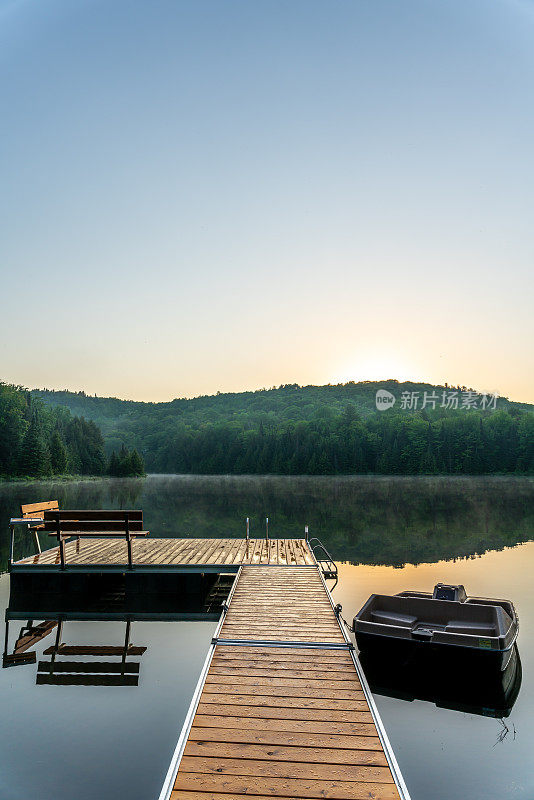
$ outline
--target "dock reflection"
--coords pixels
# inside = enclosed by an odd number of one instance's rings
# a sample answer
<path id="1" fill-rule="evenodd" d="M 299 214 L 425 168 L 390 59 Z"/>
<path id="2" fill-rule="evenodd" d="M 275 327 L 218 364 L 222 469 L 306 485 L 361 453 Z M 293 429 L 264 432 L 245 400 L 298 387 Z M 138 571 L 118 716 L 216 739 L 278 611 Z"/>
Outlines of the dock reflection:
<path id="1" fill-rule="evenodd" d="M 64 595 L 11 591 L 10 602 L 5 614 L 5 634 L 2 668 L 37 664 L 36 681 L 37 685 L 76 686 L 139 686 L 141 658 L 147 650 L 146 646 L 132 643 L 131 637 L 133 621 L 218 621 L 235 576 L 222 574 L 206 579 L 202 576 L 188 586 L 188 591 L 178 594 L 167 591 L 143 593 L 129 593 L 117 582 L 111 588 L 107 581 L 99 586 L 92 584 L 90 593 L 78 592 Z M 65 640 L 65 622 L 124 622 L 124 636 L 117 644 L 81 644 Z M 44 640 L 52 635 L 53 641 L 38 660 L 37 651 Z"/>

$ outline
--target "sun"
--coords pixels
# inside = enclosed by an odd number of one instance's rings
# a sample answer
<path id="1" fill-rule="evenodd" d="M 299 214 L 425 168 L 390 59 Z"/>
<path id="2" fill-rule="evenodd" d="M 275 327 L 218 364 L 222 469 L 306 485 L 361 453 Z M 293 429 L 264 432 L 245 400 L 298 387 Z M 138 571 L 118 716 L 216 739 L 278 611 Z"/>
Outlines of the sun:
<path id="1" fill-rule="evenodd" d="M 411 364 L 406 360 L 393 354 L 375 353 L 377 354 L 367 354 L 353 359 L 335 372 L 332 383 L 341 383 L 365 381 L 379 381 L 389 379 L 396 379 L 400 381 L 411 380 L 416 380 L 419 371 L 415 365 Z"/>

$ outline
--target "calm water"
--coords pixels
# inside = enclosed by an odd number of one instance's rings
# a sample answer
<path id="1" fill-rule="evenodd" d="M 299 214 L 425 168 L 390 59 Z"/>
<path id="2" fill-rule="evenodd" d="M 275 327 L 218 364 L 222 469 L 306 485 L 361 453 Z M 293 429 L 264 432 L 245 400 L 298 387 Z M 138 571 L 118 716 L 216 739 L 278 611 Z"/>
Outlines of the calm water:
<path id="1" fill-rule="evenodd" d="M 464 583 L 470 594 L 507 597 L 514 601 L 520 617 L 519 651 L 523 677 L 518 697 L 503 722 L 489 715 L 501 706 L 496 696 L 472 703 L 459 682 L 447 698 L 414 699 L 413 687 L 403 686 L 393 664 L 390 676 L 370 676 L 381 693 L 374 694 L 413 800 L 534 798 L 534 579 L 534 482 L 528 479 L 215 478 L 153 476 L 145 480 L 112 480 L 82 483 L 0 486 L 0 557 L 5 571 L 9 549 L 7 521 L 18 509 L 19 503 L 58 498 L 62 507 L 142 507 L 152 536 L 242 536 L 246 515 L 252 519 L 252 535 L 262 535 L 261 519 L 269 515 L 272 536 L 299 536 L 307 522 L 340 563 L 340 581 L 333 594 L 349 619 L 373 591 L 391 593 L 407 588 L 428 590 L 437 582 Z M 130 642 L 148 648 L 139 658 L 139 686 L 57 686 L 36 684 L 36 663 L 0 670 L 0 797 L 9 800 L 31 796 L 44 800 L 107 800 L 123 793 L 131 800 L 145 800 L 157 796 L 215 626 L 213 621 L 133 621 Z M 75 645 L 122 645 L 125 633 L 124 621 L 65 621 L 61 641 Z M 55 630 L 36 647 L 37 661 L 49 658 L 42 651 L 54 644 Z M 9 576 L 0 576 L 0 595 L 5 608 L 9 598 Z M 11 621 L 11 645 L 24 622 Z"/>

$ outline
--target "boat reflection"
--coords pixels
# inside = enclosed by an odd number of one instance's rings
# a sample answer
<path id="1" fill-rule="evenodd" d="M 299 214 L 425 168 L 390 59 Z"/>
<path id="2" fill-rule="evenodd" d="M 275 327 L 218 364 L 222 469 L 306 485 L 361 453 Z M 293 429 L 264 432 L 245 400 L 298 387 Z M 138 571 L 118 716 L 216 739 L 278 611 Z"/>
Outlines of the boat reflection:
<path id="1" fill-rule="evenodd" d="M 372 692 L 407 701 L 421 700 L 433 703 L 440 708 L 502 719 L 509 716 L 519 694 L 522 678 L 521 662 L 517 645 L 514 645 L 511 657 L 505 670 L 493 669 L 481 670 L 479 662 L 470 663 L 462 659 L 462 669 L 456 672 L 451 669 L 449 663 L 445 668 L 435 657 L 431 657 L 425 652 L 416 653 L 403 659 L 388 658 L 383 647 L 378 650 L 368 649 L 360 652 L 359 658 Z"/>

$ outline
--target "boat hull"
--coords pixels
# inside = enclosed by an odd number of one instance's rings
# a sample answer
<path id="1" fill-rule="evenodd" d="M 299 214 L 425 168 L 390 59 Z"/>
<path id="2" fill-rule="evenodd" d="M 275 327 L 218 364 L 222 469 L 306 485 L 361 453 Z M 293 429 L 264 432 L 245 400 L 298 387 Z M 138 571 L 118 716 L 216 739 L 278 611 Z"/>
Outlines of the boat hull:
<path id="1" fill-rule="evenodd" d="M 355 631 L 355 635 L 357 647 L 361 652 L 376 651 L 382 650 L 384 657 L 403 660 L 413 658 L 418 658 L 422 655 L 439 663 L 440 668 L 448 668 L 456 670 L 463 669 L 462 665 L 467 665 L 471 668 L 495 669 L 502 671 L 506 669 L 512 654 L 513 644 L 505 650 L 487 649 L 458 645 L 440 643 L 401 638 L 389 635 Z"/>

